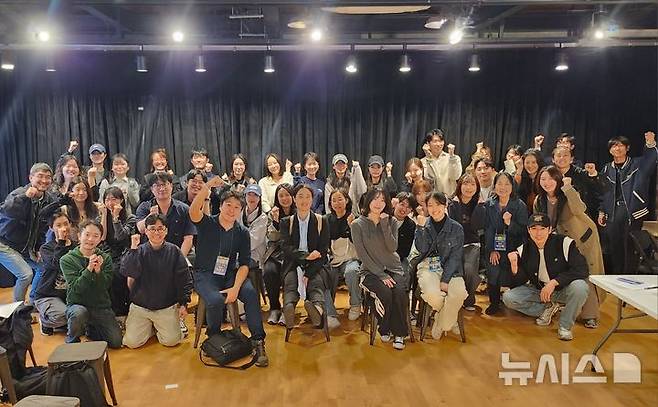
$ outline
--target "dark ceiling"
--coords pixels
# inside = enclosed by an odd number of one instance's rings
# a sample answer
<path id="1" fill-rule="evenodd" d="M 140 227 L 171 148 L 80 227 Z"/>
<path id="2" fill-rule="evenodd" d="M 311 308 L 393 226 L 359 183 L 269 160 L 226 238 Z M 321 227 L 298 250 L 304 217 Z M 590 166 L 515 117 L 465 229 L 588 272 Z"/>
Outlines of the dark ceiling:
<path id="1" fill-rule="evenodd" d="M 301 1 L 248 1 L 106 0 L 75 1 L 0 0 L 0 47 L 29 47 L 34 41 L 34 31 L 45 28 L 51 32 L 51 43 L 63 45 L 154 45 L 167 46 L 171 44 L 171 31 L 180 26 L 186 36 L 184 44 L 189 46 L 228 45 L 246 45 L 297 46 L 307 41 L 309 30 L 289 28 L 288 22 L 301 19 L 310 25 L 323 26 L 326 33 L 325 44 L 445 44 L 457 17 L 465 18 L 466 28 L 463 44 L 509 43 L 576 42 L 587 37 L 593 19 L 607 22 L 610 39 L 617 41 L 639 41 L 648 46 L 658 40 L 658 7 L 656 1 L 553 1 L 549 0 L 523 1 L 502 0 L 492 1 Z M 423 8 L 416 12 L 377 14 L 340 14 L 326 8 L 345 6 L 377 6 L 379 11 L 394 11 L 389 7 L 404 6 Z M 436 30 L 424 28 L 429 17 L 447 18 L 443 28 Z M 360 12 L 374 12 L 371 7 Z"/>

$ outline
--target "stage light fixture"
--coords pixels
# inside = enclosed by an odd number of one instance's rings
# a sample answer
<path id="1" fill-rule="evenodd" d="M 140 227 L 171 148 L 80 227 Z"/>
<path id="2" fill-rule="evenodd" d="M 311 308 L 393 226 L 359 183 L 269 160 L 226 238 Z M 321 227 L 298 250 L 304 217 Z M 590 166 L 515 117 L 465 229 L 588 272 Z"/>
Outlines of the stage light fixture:
<path id="1" fill-rule="evenodd" d="M 409 58 L 407 54 L 406 53 L 401 56 L 401 61 L 399 69 L 399 71 L 403 73 L 407 73 L 411 71 L 411 67 Z"/>
<path id="2" fill-rule="evenodd" d="M 264 72 L 267 73 L 274 73 L 275 71 L 272 55 L 268 54 L 265 56 Z"/>
<path id="3" fill-rule="evenodd" d="M 47 56 L 46 54 L 46 64 L 45 71 L 48 72 L 56 72 L 55 62 L 54 57 L 52 54 L 48 54 Z"/>
<path id="4" fill-rule="evenodd" d="M 594 38 L 598 40 L 604 39 L 606 35 L 605 36 L 605 32 L 601 29 L 600 28 L 594 30 Z"/>
<path id="5" fill-rule="evenodd" d="M 205 60 L 203 55 L 197 55 L 196 58 L 195 68 L 195 72 L 202 73 L 207 71 L 205 65 Z"/>
<path id="6" fill-rule="evenodd" d="M 557 55 L 557 61 L 554 69 L 557 71 L 565 71 L 569 69 L 568 62 L 566 54 L 562 51 L 559 51 Z"/>
<path id="7" fill-rule="evenodd" d="M 448 20 L 445 18 L 437 16 L 432 16 L 427 19 L 424 25 L 425 28 L 430 29 L 440 29 Z"/>
<path id="8" fill-rule="evenodd" d="M 181 30 L 177 30 L 172 33 L 172 38 L 174 42 L 180 43 L 184 41 L 185 36 L 184 32 L 180 31 Z"/>
<path id="9" fill-rule="evenodd" d="M 13 56 L 10 52 L 6 51 L 4 51 L 0 56 L 0 68 L 4 70 L 14 70 L 15 66 L 15 64 Z"/>
<path id="10" fill-rule="evenodd" d="M 356 59 L 354 55 L 350 55 L 347 60 L 347 62 L 345 67 L 345 71 L 351 74 L 358 72 L 358 68 L 356 63 Z"/>
<path id="11" fill-rule="evenodd" d="M 51 37 L 50 32 L 45 30 L 41 30 L 37 32 L 36 35 L 37 40 L 44 43 L 50 41 Z"/>
<path id="12" fill-rule="evenodd" d="M 148 72 L 146 60 L 145 56 L 142 54 L 138 54 L 136 57 L 136 71 L 140 73 L 144 73 Z"/>
<path id="13" fill-rule="evenodd" d="M 315 42 L 318 42 L 322 40 L 324 34 L 322 29 L 320 28 L 315 28 L 311 31 L 310 36 L 311 40 Z"/>
<path id="14" fill-rule="evenodd" d="M 471 72 L 478 72 L 480 71 L 479 56 L 476 54 L 472 54 L 470 58 L 470 65 L 468 69 Z"/>

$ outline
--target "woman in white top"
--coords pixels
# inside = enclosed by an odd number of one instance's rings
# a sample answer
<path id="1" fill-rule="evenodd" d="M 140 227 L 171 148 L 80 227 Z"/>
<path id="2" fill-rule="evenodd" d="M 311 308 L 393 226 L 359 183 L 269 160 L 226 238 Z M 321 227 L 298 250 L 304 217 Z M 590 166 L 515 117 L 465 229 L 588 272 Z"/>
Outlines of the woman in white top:
<path id="1" fill-rule="evenodd" d="M 285 171 L 284 171 L 281 157 L 274 153 L 269 153 L 265 158 L 265 165 L 264 172 L 265 176 L 259 180 L 258 184 L 262 191 L 262 208 L 264 212 L 268 213 L 274 205 L 276 187 L 283 183 L 293 184 L 293 177 L 290 171 L 293 162 L 286 160 L 285 164 Z"/>

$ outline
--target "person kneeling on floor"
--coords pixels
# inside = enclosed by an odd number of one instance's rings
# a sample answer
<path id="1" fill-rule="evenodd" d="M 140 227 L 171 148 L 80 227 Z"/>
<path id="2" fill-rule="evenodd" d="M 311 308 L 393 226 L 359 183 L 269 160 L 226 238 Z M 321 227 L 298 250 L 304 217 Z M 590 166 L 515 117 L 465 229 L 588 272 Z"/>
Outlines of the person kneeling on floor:
<path id="1" fill-rule="evenodd" d="M 544 326 L 550 325 L 553 316 L 561 310 L 558 332 L 559 339 L 567 341 L 573 339 L 572 328 L 588 296 L 589 287 L 587 281 L 589 275 L 586 259 L 578 250 L 573 239 L 560 234 L 552 234 L 549 217 L 542 213 L 535 213 L 529 218 L 528 229 L 530 241 L 507 255 L 510 261 L 514 285 L 519 285 L 504 293 L 503 302 L 507 307 L 536 318 L 537 325 Z"/>
<path id="2" fill-rule="evenodd" d="M 147 243 L 139 245 L 141 235 L 137 234 L 131 236 L 131 246 L 123 258 L 121 266 L 121 274 L 127 277 L 131 302 L 126 322 L 126 329 L 122 344 L 130 348 L 137 348 L 145 344 L 155 331 L 158 341 L 165 346 L 174 346 L 181 342 L 183 335 L 178 321 L 187 315 L 186 305 L 190 300 L 192 288 L 192 279 L 186 260 L 181 251 L 176 245 L 165 241 L 167 231 L 166 220 L 163 214 L 150 214 L 145 219 L 145 232 L 148 239 Z"/>
<path id="3" fill-rule="evenodd" d="M 79 245 L 60 259 L 60 266 L 67 285 L 67 308 L 66 312 L 68 327 L 66 342 L 71 343 L 80 342 L 80 336 L 85 335 L 91 340 L 98 341 L 107 341 L 109 348 L 120 348 L 122 344 L 122 333 L 111 307 L 111 301 L 109 291 L 113 276 L 111 256 L 98 248 L 103 234 L 103 226 L 96 220 L 85 220 L 79 224 Z"/>
<path id="4" fill-rule="evenodd" d="M 417 225 L 415 235 L 415 247 L 420 252 L 420 256 L 412 261 L 418 262 L 417 271 L 418 283 L 424 300 L 437 312 L 432 329 L 432 338 L 439 339 L 446 332 L 452 330 L 456 335 L 460 334 L 457 323 L 458 313 L 464 301 L 468 295 L 463 277 L 463 251 L 464 233 L 461 225 L 447 216 L 447 198 L 443 192 L 433 192 L 427 196 L 426 201 L 427 210 L 430 217 L 426 219 L 422 214 L 417 217 Z"/>

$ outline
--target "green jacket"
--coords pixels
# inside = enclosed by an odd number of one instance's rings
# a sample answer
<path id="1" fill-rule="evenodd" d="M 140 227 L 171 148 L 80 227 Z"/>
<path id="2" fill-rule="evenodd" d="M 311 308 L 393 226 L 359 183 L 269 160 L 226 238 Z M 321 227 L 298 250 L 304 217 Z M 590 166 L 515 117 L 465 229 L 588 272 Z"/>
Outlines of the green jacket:
<path id="1" fill-rule="evenodd" d="M 76 247 L 60 259 L 60 266 L 67 284 L 67 305 L 77 304 L 93 308 L 111 308 L 111 302 L 109 291 L 113 276 L 112 265 L 112 260 L 110 255 L 97 248 L 95 254 L 103 256 L 103 261 L 101 273 L 97 274 L 89 271 L 87 268 L 89 262 L 88 258 L 84 257 L 80 251 L 79 247 Z"/>

